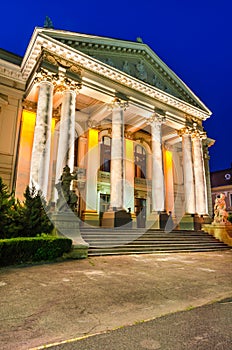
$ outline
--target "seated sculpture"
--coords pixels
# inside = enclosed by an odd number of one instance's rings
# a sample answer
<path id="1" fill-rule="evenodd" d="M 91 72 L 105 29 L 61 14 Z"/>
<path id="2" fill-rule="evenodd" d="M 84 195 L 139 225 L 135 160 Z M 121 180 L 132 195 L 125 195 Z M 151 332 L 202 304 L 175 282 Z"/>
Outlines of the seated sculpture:
<path id="1" fill-rule="evenodd" d="M 214 207 L 214 219 L 213 224 L 227 224 L 229 223 L 227 219 L 228 218 L 228 214 L 226 210 L 225 195 L 222 193 L 216 197 Z"/>

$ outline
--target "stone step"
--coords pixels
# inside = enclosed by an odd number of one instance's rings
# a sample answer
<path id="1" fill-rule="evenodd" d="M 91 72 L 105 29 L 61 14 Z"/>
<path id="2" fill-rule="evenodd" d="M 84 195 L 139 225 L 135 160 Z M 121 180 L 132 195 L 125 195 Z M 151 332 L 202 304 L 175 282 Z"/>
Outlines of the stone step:
<path id="1" fill-rule="evenodd" d="M 171 233 L 160 230 L 152 229 L 147 230 L 143 229 L 133 229 L 121 230 L 120 228 L 112 229 L 91 228 L 91 229 L 83 228 L 81 231 L 82 236 L 90 246 L 88 256 L 107 255 L 134 254 L 145 254 L 181 252 L 212 251 L 231 249 L 228 246 L 214 238 L 214 237 L 203 231 L 181 230 L 173 230 Z"/>
<path id="2" fill-rule="evenodd" d="M 88 255 L 91 256 L 113 255 L 119 255 L 140 254 L 155 254 L 176 253 L 182 253 L 187 252 L 185 253 L 200 252 L 221 251 L 226 250 L 229 248 L 223 247 L 211 247 L 209 248 L 205 247 L 203 248 L 199 247 L 197 248 L 191 248 L 193 249 L 186 248 L 182 248 L 182 249 L 178 248 L 174 249 L 173 248 L 167 249 L 161 248 L 163 249 L 153 249 L 133 250 L 121 250 L 117 249 L 105 250 L 101 249 L 89 250 Z"/>

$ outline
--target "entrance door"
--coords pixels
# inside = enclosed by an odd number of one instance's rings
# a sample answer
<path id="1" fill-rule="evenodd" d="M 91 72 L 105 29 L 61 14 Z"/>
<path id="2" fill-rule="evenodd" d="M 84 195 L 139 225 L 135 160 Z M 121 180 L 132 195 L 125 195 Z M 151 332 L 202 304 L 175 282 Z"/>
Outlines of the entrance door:
<path id="1" fill-rule="evenodd" d="M 110 203 L 110 195 L 108 194 L 102 194 L 101 192 L 100 197 L 100 206 L 99 219 L 99 223 L 101 227 L 102 225 L 102 217 L 104 212 L 108 210 Z"/>
<path id="2" fill-rule="evenodd" d="M 146 222 L 146 199 L 140 198 L 135 198 L 135 210 L 137 226 L 139 228 L 145 228 Z"/>

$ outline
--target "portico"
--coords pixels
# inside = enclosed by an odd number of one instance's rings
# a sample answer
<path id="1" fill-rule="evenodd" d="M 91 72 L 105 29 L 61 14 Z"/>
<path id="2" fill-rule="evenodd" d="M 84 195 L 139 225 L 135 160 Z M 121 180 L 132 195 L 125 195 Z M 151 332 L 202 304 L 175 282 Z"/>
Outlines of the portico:
<path id="1" fill-rule="evenodd" d="M 209 214 L 208 205 L 204 154 L 207 137 L 201 123 L 212 114 L 207 108 L 191 91 L 158 57 L 146 44 L 87 36 L 75 33 L 65 33 L 54 30 L 37 28 L 31 40 L 31 45 L 25 55 L 22 65 L 22 75 L 27 81 L 24 104 L 24 110 L 35 115 L 35 125 L 31 153 L 27 156 L 30 166 L 26 170 L 31 183 L 41 190 L 47 201 L 55 201 L 57 196 L 55 186 L 66 164 L 73 172 L 78 171 L 78 177 L 74 184 L 74 189 L 79 199 L 78 214 L 84 225 L 99 226 L 104 224 L 103 217 L 119 211 L 129 213 L 132 219 L 132 227 L 160 227 L 160 217 L 171 212 L 176 225 L 184 225 L 184 217 L 202 217 Z M 18 166 L 18 183 L 20 180 L 20 171 L 26 167 L 20 159 Z M 27 140 L 22 127 L 21 138 L 21 145 Z"/>

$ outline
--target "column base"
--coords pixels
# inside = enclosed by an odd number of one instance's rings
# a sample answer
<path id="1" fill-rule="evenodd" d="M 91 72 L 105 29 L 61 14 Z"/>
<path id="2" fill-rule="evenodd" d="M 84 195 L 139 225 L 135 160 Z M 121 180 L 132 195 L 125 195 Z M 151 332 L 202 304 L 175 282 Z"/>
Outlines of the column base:
<path id="1" fill-rule="evenodd" d="M 172 217 L 165 211 L 161 212 L 152 212 L 147 219 L 147 226 L 152 229 L 159 229 L 167 231 L 172 231 L 176 226 L 173 221 Z"/>
<path id="2" fill-rule="evenodd" d="M 125 210 L 120 210 L 116 211 L 108 211 L 103 213 L 102 222 L 102 227 L 109 228 L 119 227 L 123 226 L 125 228 L 132 228 L 132 222 L 131 213 L 129 213 Z"/>
<path id="3" fill-rule="evenodd" d="M 81 218 L 82 222 L 82 226 L 85 226 L 85 224 L 92 226 L 99 226 L 99 215 L 96 210 L 84 210 L 82 213 Z"/>
<path id="4" fill-rule="evenodd" d="M 62 212 L 54 213 L 51 218 L 53 223 L 54 223 L 56 235 L 63 236 L 70 238 L 73 242 L 73 247 L 71 253 L 67 253 L 72 255 L 73 250 L 75 250 L 79 252 L 79 257 L 87 257 L 89 244 L 85 242 L 81 235 L 79 227 L 79 223 L 80 223 L 79 219 L 75 214 L 70 211 L 71 212 Z"/>
<path id="5" fill-rule="evenodd" d="M 131 213 L 131 218 L 132 222 L 131 220 L 132 228 L 135 229 L 137 228 L 137 222 L 135 213 Z"/>
<path id="6" fill-rule="evenodd" d="M 179 224 L 180 231 L 181 230 L 191 230 L 200 231 L 202 228 L 203 218 L 200 216 L 196 214 L 185 214 L 182 218 Z"/>

